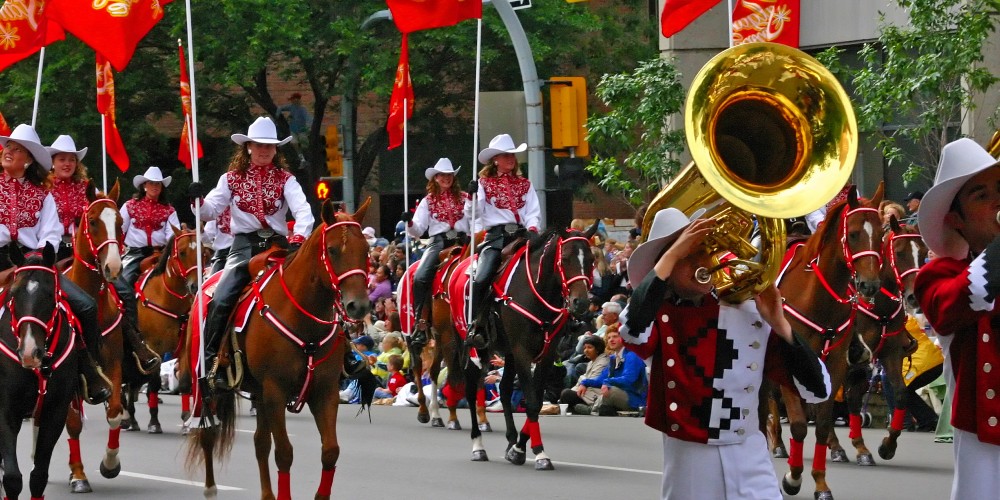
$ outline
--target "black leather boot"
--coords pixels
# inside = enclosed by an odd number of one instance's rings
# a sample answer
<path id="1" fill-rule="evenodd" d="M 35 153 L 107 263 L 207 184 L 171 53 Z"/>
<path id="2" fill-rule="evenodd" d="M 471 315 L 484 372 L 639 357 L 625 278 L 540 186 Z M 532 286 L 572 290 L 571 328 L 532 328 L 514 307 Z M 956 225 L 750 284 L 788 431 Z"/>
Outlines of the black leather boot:
<path id="1" fill-rule="evenodd" d="M 367 362 L 356 355 L 353 349 L 348 348 L 345 353 L 343 367 L 345 373 L 347 374 L 348 378 L 354 378 L 361 372 L 367 368 Z"/>
<path id="2" fill-rule="evenodd" d="M 228 325 L 228 314 L 222 314 L 218 311 L 214 311 L 214 303 L 209 305 L 208 316 L 203 334 L 205 341 L 205 362 L 208 387 L 213 391 L 229 390 L 228 381 L 225 376 L 224 370 L 219 367 L 218 353 L 224 331 Z"/>
<path id="3" fill-rule="evenodd" d="M 106 402 L 112 396 L 112 386 L 110 381 L 104 374 L 101 368 L 86 350 L 78 350 L 78 369 L 81 376 L 81 392 L 85 400 L 90 404 L 94 405 Z"/>

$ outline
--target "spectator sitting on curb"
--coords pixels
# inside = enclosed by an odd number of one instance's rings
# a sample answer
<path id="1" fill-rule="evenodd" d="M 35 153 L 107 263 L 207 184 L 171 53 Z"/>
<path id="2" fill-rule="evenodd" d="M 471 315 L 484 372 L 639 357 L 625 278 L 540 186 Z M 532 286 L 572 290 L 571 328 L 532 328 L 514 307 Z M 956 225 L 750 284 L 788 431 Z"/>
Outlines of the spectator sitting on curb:
<path id="1" fill-rule="evenodd" d="M 387 364 L 389 375 L 385 388 L 376 388 L 374 396 L 375 400 L 382 400 L 386 402 L 376 402 L 376 404 L 387 404 L 391 405 L 393 400 L 398 393 L 401 387 L 407 384 L 406 379 L 401 372 L 403 368 L 403 357 L 397 353 L 389 356 Z"/>
<path id="2" fill-rule="evenodd" d="M 592 335 L 584 339 L 583 353 L 589 361 L 586 365 L 586 370 L 580 379 L 597 379 L 607 367 L 610 359 L 605 351 L 605 343 L 602 338 Z M 563 391 L 558 403 L 568 404 L 575 415 L 589 415 L 595 402 L 602 393 L 598 387 L 588 387 L 578 384 L 573 387 Z"/>
<path id="3" fill-rule="evenodd" d="M 619 411 L 634 411 L 645 405 L 647 392 L 647 382 L 645 364 L 638 356 L 630 351 L 626 351 L 617 328 L 613 327 L 605 335 L 605 340 L 609 354 L 609 364 L 597 378 L 581 379 L 579 384 L 586 387 L 600 388 L 600 394 L 592 409 L 592 415 L 613 416 Z"/>

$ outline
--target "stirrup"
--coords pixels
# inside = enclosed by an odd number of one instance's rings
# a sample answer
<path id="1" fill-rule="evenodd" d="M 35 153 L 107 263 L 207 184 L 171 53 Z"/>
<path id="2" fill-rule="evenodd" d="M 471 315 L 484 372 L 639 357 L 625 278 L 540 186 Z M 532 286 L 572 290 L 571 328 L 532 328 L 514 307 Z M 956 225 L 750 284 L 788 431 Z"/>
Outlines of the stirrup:
<path id="1" fill-rule="evenodd" d="M 87 378 L 84 374 L 79 374 L 81 382 L 80 389 L 81 394 L 85 402 L 92 405 L 98 405 L 104 403 L 110 399 L 112 392 L 107 386 L 94 391 L 94 395 L 90 393 Z"/>
<path id="2" fill-rule="evenodd" d="M 136 362 L 136 366 L 141 373 L 145 375 L 150 375 L 156 373 L 162 362 L 162 360 L 159 355 L 152 350 L 145 342 L 141 342 L 140 346 L 153 356 L 146 359 L 145 363 L 134 349 L 132 354 Z"/>
<path id="3" fill-rule="evenodd" d="M 232 389 L 223 371 L 220 371 L 220 358 L 217 353 L 212 360 L 210 369 L 205 375 L 205 380 L 210 391 L 214 393 L 231 391 Z"/>
<path id="4" fill-rule="evenodd" d="M 415 326 L 414 331 L 409 337 L 410 345 L 416 348 L 421 348 L 427 345 L 428 341 L 428 335 L 427 333 L 430 327 L 425 320 L 419 320 Z"/>
<path id="5" fill-rule="evenodd" d="M 488 338 L 479 332 L 480 328 L 474 322 L 469 329 L 465 341 L 465 346 L 468 348 L 474 348 L 478 350 L 486 349 L 489 345 Z"/>

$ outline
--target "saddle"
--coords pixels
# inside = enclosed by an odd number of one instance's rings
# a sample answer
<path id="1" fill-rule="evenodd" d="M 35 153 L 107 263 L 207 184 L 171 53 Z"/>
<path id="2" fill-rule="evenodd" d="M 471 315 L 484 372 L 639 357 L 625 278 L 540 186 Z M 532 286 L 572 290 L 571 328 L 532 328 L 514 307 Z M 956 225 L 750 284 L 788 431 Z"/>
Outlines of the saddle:
<path id="1" fill-rule="evenodd" d="M 156 265 L 160 258 L 162 253 L 162 248 L 157 248 L 148 256 L 143 258 L 140 262 L 140 273 L 146 272 L 147 270 L 152 269 Z"/>

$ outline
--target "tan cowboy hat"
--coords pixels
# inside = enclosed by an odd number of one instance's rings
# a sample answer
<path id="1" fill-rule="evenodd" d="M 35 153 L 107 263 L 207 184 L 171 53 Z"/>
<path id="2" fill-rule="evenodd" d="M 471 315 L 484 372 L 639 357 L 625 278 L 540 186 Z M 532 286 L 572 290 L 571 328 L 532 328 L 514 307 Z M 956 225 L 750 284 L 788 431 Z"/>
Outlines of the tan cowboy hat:
<path id="1" fill-rule="evenodd" d="M 440 158 L 434 166 L 425 170 L 425 176 L 428 180 L 432 180 L 436 174 L 457 174 L 461 167 L 454 169 L 451 161 L 447 158 Z"/>
<path id="2" fill-rule="evenodd" d="M 82 160 L 86 154 L 88 149 L 87 147 L 77 150 L 75 142 L 71 136 L 67 135 L 60 135 L 52 144 L 52 145 L 46 148 L 50 156 L 54 156 L 61 153 L 71 153 L 77 156 L 78 161 Z"/>
<path id="3" fill-rule="evenodd" d="M 274 144 L 279 146 L 287 143 L 292 140 L 291 135 L 280 141 L 277 137 L 277 130 L 272 120 L 268 117 L 258 117 L 253 124 L 251 124 L 246 135 L 242 134 L 234 134 L 230 137 L 234 142 L 241 145 L 247 142 L 254 142 L 262 144 Z"/>
<path id="4" fill-rule="evenodd" d="M 489 146 L 483 150 L 478 154 L 478 159 L 480 163 L 485 165 L 496 155 L 504 153 L 516 153 L 525 151 L 527 147 L 526 143 L 515 146 L 511 136 L 507 134 L 500 134 L 492 139 Z"/>
<path id="5" fill-rule="evenodd" d="M 171 183 L 173 177 L 169 176 L 164 177 L 159 167 L 150 166 L 144 174 L 135 176 L 133 180 L 133 184 L 137 189 L 144 183 L 150 181 L 161 182 L 165 188 Z"/>
<path id="6" fill-rule="evenodd" d="M 46 148 L 42 145 L 38 136 L 33 127 L 27 124 L 19 124 L 9 136 L 0 136 L 0 146 L 6 146 L 9 141 L 14 141 L 27 149 L 32 156 L 35 162 L 38 162 L 47 171 L 51 170 L 52 165 L 51 161 L 51 157 Z"/>
<path id="7" fill-rule="evenodd" d="M 918 213 L 918 223 L 921 234 L 928 248 L 937 255 L 957 259 L 964 259 L 968 257 L 969 250 L 968 243 L 959 233 L 945 224 L 944 220 L 957 194 L 967 180 L 981 172 L 1000 163 L 975 141 L 966 137 L 944 145 L 934 184 L 923 196 Z"/>
<path id="8" fill-rule="evenodd" d="M 630 282 L 633 288 L 637 287 L 653 267 L 658 259 L 663 249 L 672 244 L 686 227 L 693 221 L 705 214 L 705 209 L 699 209 L 689 218 L 680 210 L 673 208 L 667 208 L 657 212 L 654 218 L 647 241 L 638 246 L 629 259 L 627 268 Z"/>

